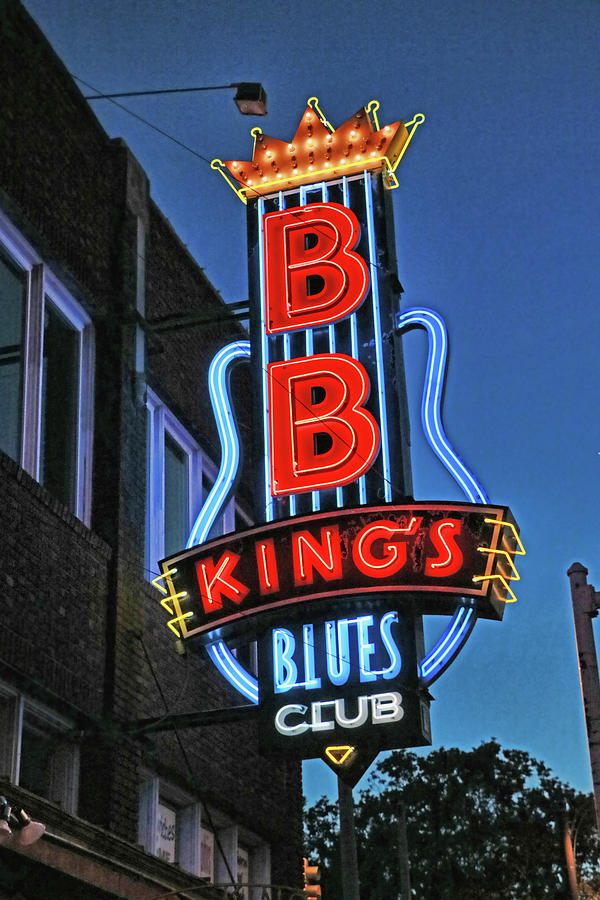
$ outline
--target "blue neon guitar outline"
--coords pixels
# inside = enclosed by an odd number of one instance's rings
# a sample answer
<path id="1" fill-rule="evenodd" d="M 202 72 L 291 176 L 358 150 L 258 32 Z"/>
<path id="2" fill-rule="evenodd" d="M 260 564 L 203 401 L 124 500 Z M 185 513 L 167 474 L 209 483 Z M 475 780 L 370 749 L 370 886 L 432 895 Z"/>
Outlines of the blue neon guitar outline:
<path id="1" fill-rule="evenodd" d="M 397 324 L 399 333 L 414 327 L 424 327 L 428 336 L 428 357 L 422 397 L 421 415 L 425 436 L 435 454 L 459 486 L 471 503 L 489 503 L 484 489 L 454 450 L 445 433 L 441 416 L 441 409 L 446 370 L 448 347 L 447 330 L 443 319 L 436 311 L 426 308 L 411 308 L 398 315 Z M 216 354 L 209 368 L 209 392 L 216 419 L 222 451 L 221 465 L 215 482 L 192 528 L 185 549 L 205 542 L 215 520 L 231 497 L 240 462 L 240 444 L 229 394 L 229 372 L 232 363 L 251 356 L 250 341 L 236 341 L 226 346 Z M 419 672 L 422 684 L 428 688 L 453 661 L 465 644 L 476 622 L 475 610 L 466 599 L 459 603 L 445 631 L 434 647 L 419 663 Z M 223 640 L 219 639 L 206 645 L 209 657 L 222 676 L 247 699 L 257 705 L 259 700 L 258 681 L 238 661 Z"/>

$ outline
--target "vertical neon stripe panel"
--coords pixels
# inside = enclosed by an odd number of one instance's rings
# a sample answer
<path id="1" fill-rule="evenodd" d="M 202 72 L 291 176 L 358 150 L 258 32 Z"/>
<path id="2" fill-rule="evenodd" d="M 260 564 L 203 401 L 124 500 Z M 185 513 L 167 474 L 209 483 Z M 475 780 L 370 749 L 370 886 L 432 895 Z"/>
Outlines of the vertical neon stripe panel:
<path id="1" fill-rule="evenodd" d="M 274 520 L 274 503 L 271 491 L 270 462 L 269 419 L 267 372 L 267 365 L 269 360 L 268 337 L 266 331 L 266 306 L 264 272 L 264 236 L 263 232 L 264 200 L 260 197 L 257 203 L 259 250 L 260 298 L 261 333 L 261 369 L 263 412 L 263 439 L 265 451 L 264 455 L 265 511 L 265 520 L 269 522 Z"/>
<path id="2" fill-rule="evenodd" d="M 379 409 L 381 444 L 381 456 L 384 484 L 384 494 L 386 502 L 391 502 L 392 496 L 390 458 L 387 416 L 386 389 L 384 379 L 383 348 L 379 294 L 374 226 L 372 188 L 369 173 L 364 171 L 369 254 L 375 347 L 376 351 L 377 381 L 377 393 Z"/>

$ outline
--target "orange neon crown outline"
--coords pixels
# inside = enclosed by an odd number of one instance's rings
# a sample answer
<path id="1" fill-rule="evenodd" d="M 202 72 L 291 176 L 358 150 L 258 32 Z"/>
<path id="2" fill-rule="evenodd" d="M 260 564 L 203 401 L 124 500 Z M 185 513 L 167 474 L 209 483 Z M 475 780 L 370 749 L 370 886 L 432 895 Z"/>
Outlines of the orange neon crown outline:
<path id="1" fill-rule="evenodd" d="M 362 107 L 335 131 L 321 111 L 316 97 L 310 97 L 292 141 L 288 142 L 263 134 L 259 127 L 252 128 L 251 134 L 255 138 L 252 161 L 230 161 L 212 160 L 211 167 L 219 171 L 244 203 L 247 199 L 306 184 L 369 170 L 383 170 L 388 188 L 398 187 L 395 171 L 407 148 L 417 126 L 425 120 L 424 115 L 419 113 L 408 123 L 397 121 L 380 129 L 376 113 L 380 103 L 373 100 L 366 107 Z"/>

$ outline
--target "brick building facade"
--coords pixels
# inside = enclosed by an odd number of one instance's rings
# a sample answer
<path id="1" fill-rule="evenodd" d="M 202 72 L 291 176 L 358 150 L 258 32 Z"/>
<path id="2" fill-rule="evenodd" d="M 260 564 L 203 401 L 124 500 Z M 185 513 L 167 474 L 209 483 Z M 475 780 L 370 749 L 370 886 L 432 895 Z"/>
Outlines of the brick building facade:
<path id="1" fill-rule="evenodd" d="M 30 848 L 0 845 L 0 898 L 156 897 L 180 890 L 179 896 L 216 896 L 201 885 L 231 880 L 297 885 L 301 877 L 301 779 L 297 764 L 276 764 L 259 755 L 254 722 L 142 734 L 122 726 L 140 719 L 239 704 L 240 700 L 202 656 L 178 656 L 151 580 L 159 555 L 181 539 L 217 469 L 219 450 L 204 383 L 213 352 L 241 333 L 216 292 L 151 199 L 147 177 L 122 140 L 109 140 L 58 57 L 18 1 L 0 3 L 0 497 L 3 519 L 0 558 L 3 615 L 0 624 L 0 793 L 47 825 L 46 835 Z M 210 324 L 155 335 L 151 322 L 182 311 L 206 314 Z M 249 507 L 241 494 L 225 513 L 221 527 L 229 531 Z M 243 371 L 238 376 L 238 391 L 248 390 Z M 246 891 L 248 900 L 263 896 L 258 891 Z"/>

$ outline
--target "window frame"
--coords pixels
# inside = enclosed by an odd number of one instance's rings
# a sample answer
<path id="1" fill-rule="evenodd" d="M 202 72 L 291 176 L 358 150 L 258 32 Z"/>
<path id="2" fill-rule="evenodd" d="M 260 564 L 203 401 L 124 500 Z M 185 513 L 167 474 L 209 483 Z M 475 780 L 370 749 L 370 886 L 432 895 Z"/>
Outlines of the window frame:
<path id="1" fill-rule="evenodd" d="M 138 842 L 147 852 L 168 864 L 178 866 L 192 875 L 200 871 L 200 841 L 201 817 L 200 804 L 188 793 L 153 774 L 143 770 L 139 793 Z M 175 810 L 176 816 L 175 857 L 173 862 L 166 860 L 159 855 L 158 825 L 159 821 L 159 808 L 161 804 Z"/>
<path id="2" fill-rule="evenodd" d="M 157 564 L 165 555 L 165 434 L 169 435 L 187 459 L 187 493 L 188 521 L 185 529 L 189 533 L 202 507 L 202 480 L 205 473 L 213 484 L 218 474 L 218 468 L 206 454 L 198 443 L 155 392 L 148 386 L 146 393 L 146 405 L 148 413 L 146 538 L 146 566 L 148 581 L 158 575 Z M 230 500 L 221 516 L 220 535 L 235 530 L 235 501 Z"/>
<path id="3" fill-rule="evenodd" d="M 270 884 L 270 846 L 254 833 L 236 823 L 228 816 L 210 806 L 210 823 L 206 807 L 193 796 L 147 770 L 142 770 L 141 774 L 138 828 L 138 843 L 149 853 L 159 858 L 157 832 L 159 802 L 176 808 L 177 814 L 176 860 L 170 864 L 198 877 L 208 877 L 204 871 L 201 856 L 202 830 L 209 831 L 213 836 L 213 874 L 210 883 L 215 884 L 229 883 L 229 874 L 218 847 L 219 842 L 225 854 L 234 877 L 238 877 L 238 848 L 241 843 L 249 858 L 249 878 L 257 883 Z M 262 892 L 259 888 L 249 893 L 251 900 L 260 900 Z"/>
<path id="4" fill-rule="evenodd" d="M 23 372 L 21 391 L 22 418 L 21 423 L 19 465 L 39 482 L 42 450 L 41 443 L 41 417 L 42 413 L 44 341 L 44 316 L 47 301 L 63 316 L 78 336 L 77 417 L 75 424 L 76 453 L 73 513 L 89 527 L 91 520 L 94 374 L 95 352 L 93 321 L 60 280 L 13 225 L 0 209 L 0 242 L 4 251 L 25 276 L 25 309 L 22 340 Z"/>
<path id="5" fill-rule="evenodd" d="M 34 719 L 34 728 L 43 734 L 65 736 L 74 732 L 75 727 L 73 722 L 36 700 L 7 685 L 0 683 L 0 702 L 7 704 L 0 715 L 0 765 L 4 771 L 0 772 L 12 783 L 20 785 L 22 747 L 25 716 Z M 66 739 L 60 749 L 60 755 L 55 750 L 53 770 L 50 774 L 50 787 L 48 799 L 59 804 L 68 813 L 76 815 L 78 806 L 80 762 L 79 744 Z"/>

